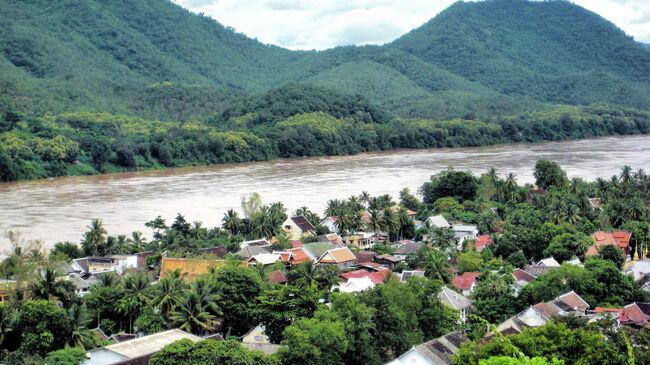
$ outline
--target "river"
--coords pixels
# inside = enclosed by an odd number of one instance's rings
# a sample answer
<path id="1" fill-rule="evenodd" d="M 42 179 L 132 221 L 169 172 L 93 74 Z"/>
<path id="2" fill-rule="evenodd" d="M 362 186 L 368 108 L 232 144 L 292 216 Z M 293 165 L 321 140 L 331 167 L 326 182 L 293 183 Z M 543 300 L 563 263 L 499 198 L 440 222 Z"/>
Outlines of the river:
<path id="1" fill-rule="evenodd" d="M 395 197 L 404 186 L 414 191 L 434 173 L 450 166 L 479 174 L 494 166 L 502 174 L 514 172 L 520 182 L 533 182 L 532 171 L 537 158 L 558 161 L 571 177 L 580 177 L 590 180 L 615 174 L 624 165 L 650 170 L 650 135 L 643 135 L 572 141 L 492 146 L 476 148 L 406 150 L 361 154 L 350 156 L 322 157 L 151 171 L 132 173 L 60 178 L 45 180 L 0 184 L 0 233 L 9 230 L 19 230 L 25 240 L 41 239 L 47 249 L 60 240 L 78 242 L 92 218 L 102 219 L 110 235 L 127 234 L 135 230 L 151 235 L 143 223 L 160 215 L 170 221 L 179 211 L 189 221 L 200 220 L 207 226 L 219 225 L 224 212 L 229 208 L 239 209 L 241 195 L 259 191 L 265 202 L 282 201 L 291 212 L 304 204 L 321 214 L 328 199 L 349 197 L 365 190 L 373 195 L 390 194 Z M 0 234 L 0 253 L 5 253 L 9 246 L 8 238 Z"/>

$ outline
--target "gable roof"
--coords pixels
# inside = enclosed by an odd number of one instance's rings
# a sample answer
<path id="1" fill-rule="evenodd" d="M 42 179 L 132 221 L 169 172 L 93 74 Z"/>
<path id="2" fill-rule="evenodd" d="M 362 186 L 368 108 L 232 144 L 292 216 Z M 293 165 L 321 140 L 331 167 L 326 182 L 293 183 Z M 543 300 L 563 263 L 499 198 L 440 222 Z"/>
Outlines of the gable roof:
<path id="1" fill-rule="evenodd" d="M 386 365 L 448 365 L 453 364 L 450 357 L 457 352 L 462 343 L 468 340 L 466 336 L 460 332 L 452 332 L 452 333 L 415 346 Z"/>
<path id="2" fill-rule="evenodd" d="M 524 282 L 529 283 L 536 279 L 536 276 L 522 269 L 518 268 L 517 267 L 514 271 L 513 269 L 512 275 L 517 282 L 521 281 Z"/>
<path id="3" fill-rule="evenodd" d="M 480 252 L 481 251 L 486 247 L 493 244 L 493 242 L 492 238 L 488 235 L 478 235 L 475 241 L 475 249 Z"/>
<path id="4" fill-rule="evenodd" d="M 246 260 L 247 260 L 254 256 L 263 254 L 267 254 L 270 252 L 263 247 L 265 246 L 258 246 L 250 245 L 252 246 L 248 246 L 244 247 L 238 251 L 233 255 L 235 255 L 239 256 Z"/>
<path id="5" fill-rule="evenodd" d="M 181 274 L 181 277 L 192 280 L 201 275 L 208 273 L 210 268 L 224 266 L 226 261 L 222 260 L 204 259 L 173 258 L 164 257 L 162 258 L 160 276 L 162 277 L 169 272 L 180 270 Z"/>
<path id="6" fill-rule="evenodd" d="M 589 309 L 590 305 L 585 301 L 576 293 L 574 291 L 570 291 L 557 297 L 553 302 L 557 305 L 565 310 L 570 311 L 578 311 L 583 312 Z"/>
<path id="7" fill-rule="evenodd" d="M 614 314 L 615 317 L 621 322 L 627 321 L 628 317 L 624 308 L 612 308 L 596 307 L 594 311 L 598 314 Z"/>
<path id="8" fill-rule="evenodd" d="M 289 217 L 293 222 L 302 232 L 310 232 L 315 233 L 316 229 L 304 216 L 300 215 L 298 216 Z"/>
<path id="9" fill-rule="evenodd" d="M 556 268 L 562 266 L 552 257 L 548 257 L 550 258 L 546 258 L 539 261 L 537 265 L 539 266 L 543 266 L 551 268 Z"/>
<path id="10" fill-rule="evenodd" d="M 278 269 L 279 270 L 275 270 L 270 273 L 269 274 L 269 281 L 274 284 L 282 284 L 287 282 L 287 279 L 285 275 L 282 271 Z"/>
<path id="11" fill-rule="evenodd" d="M 331 234 L 320 235 L 316 236 L 317 241 L 320 242 L 327 242 L 331 243 L 335 245 L 343 245 L 344 243 L 342 239 L 338 234 L 334 233 L 329 233 Z"/>
<path id="12" fill-rule="evenodd" d="M 370 289 L 375 287 L 375 285 L 369 277 L 362 277 L 358 278 L 351 278 L 346 281 L 341 283 L 337 286 L 333 286 L 332 291 L 337 290 L 337 289 L 341 292 L 349 293 L 354 292 L 360 292 L 365 290 Z"/>
<path id="13" fill-rule="evenodd" d="M 165 346 L 181 339 L 188 339 L 194 342 L 202 341 L 202 338 L 178 329 L 174 329 L 126 341 L 96 349 L 90 351 L 91 360 L 94 353 L 102 351 L 109 351 L 127 359 L 132 359 L 159 352 Z"/>
<path id="14" fill-rule="evenodd" d="M 455 310 L 461 310 L 469 307 L 472 305 L 472 301 L 464 296 L 460 294 L 445 286 L 438 295 L 438 299 L 439 299 L 441 303 Z"/>
<path id="15" fill-rule="evenodd" d="M 310 255 L 308 251 L 303 248 L 305 247 L 297 247 L 299 248 L 294 248 L 286 250 L 286 252 L 290 253 L 291 255 L 288 262 L 292 264 L 299 264 L 309 260 L 315 261 L 315 257 L 311 256 Z"/>
<path id="16" fill-rule="evenodd" d="M 339 248 L 331 249 L 327 251 L 318 259 L 318 263 L 336 263 L 336 264 L 348 262 L 352 262 L 356 260 L 356 257 L 349 248 L 345 247 Z"/>
<path id="17" fill-rule="evenodd" d="M 338 247 L 330 242 L 314 242 L 308 243 L 303 245 L 302 249 L 310 256 L 315 259 L 319 258 L 325 253 L 330 250 Z"/>
<path id="18" fill-rule="evenodd" d="M 410 243 L 404 243 L 399 246 L 393 253 L 393 255 L 408 255 L 416 252 L 423 246 L 423 242 L 412 242 Z"/>
<path id="19" fill-rule="evenodd" d="M 240 247 L 254 246 L 262 246 L 260 247 L 270 246 L 271 244 L 268 240 L 264 239 L 255 239 L 257 240 L 242 241 L 240 245 Z"/>
<path id="20" fill-rule="evenodd" d="M 431 224 L 439 228 L 446 228 L 451 226 L 447 220 L 441 215 L 435 215 L 437 216 L 432 216 L 427 219 Z"/>
<path id="21" fill-rule="evenodd" d="M 466 272 L 462 275 L 453 277 L 452 280 L 452 285 L 456 288 L 460 290 L 471 290 L 475 283 L 479 275 L 480 277 L 480 273 L 476 272 Z"/>
<path id="22" fill-rule="evenodd" d="M 262 253 L 264 254 L 255 255 L 248 259 L 248 263 L 267 265 L 273 264 L 281 259 L 281 255 L 280 254 Z"/>
<path id="23" fill-rule="evenodd" d="M 630 321 L 640 323 L 650 322 L 650 303 L 634 302 L 624 307 L 626 314 Z"/>

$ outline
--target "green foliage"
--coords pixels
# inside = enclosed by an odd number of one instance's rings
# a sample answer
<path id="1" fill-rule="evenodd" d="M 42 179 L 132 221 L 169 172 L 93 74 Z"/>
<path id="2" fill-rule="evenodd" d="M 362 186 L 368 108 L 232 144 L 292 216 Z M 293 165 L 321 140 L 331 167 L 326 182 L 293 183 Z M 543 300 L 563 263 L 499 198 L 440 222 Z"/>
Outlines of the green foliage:
<path id="1" fill-rule="evenodd" d="M 73 347 L 54 351 L 48 354 L 45 359 L 45 363 L 49 365 L 76 365 L 80 364 L 87 359 L 86 352 L 83 348 Z"/>
<path id="2" fill-rule="evenodd" d="M 319 364 L 330 365 L 345 365 L 343 356 L 349 345 L 346 336 L 345 328 L 343 323 L 339 321 L 324 320 L 313 318 L 304 318 L 298 320 L 287 327 L 284 333 L 284 339 L 281 343 L 287 347 L 280 348 L 279 355 L 283 360 L 283 362 L 288 364 L 311 365 L 316 358 Z"/>
<path id="3" fill-rule="evenodd" d="M 318 302 L 320 298 L 320 294 L 313 285 L 308 285 L 300 287 L 292 285 L 280 286 L 272 289 L 260 297 L 260 307 L 259 314 L 261 322 L 265 327 L 265 332 L 272 343 L 280 343 L 283 338 L 283 333 L 287 327 L 299 318 L 304 317 L 311 317 L 318 306 Z"/>
<path id="4" fill-rule="evenodd" d="M 257 324 L 257 320 L 255 310 L 258 305 L 258 298 L 263 292 L 264 284 L 256 273 L 239 266 L 228 265 L 217 271 L 214 280 L 217 294 L 221 299 L 220 307 L 224 314 L 222 327 L 228 329 L 235 335 L 241 335 L 245 333 Z"/>
<path id="5" fill-rule="evenodd" d="M 552 239 L 548 247 L 544 251 L 544 256 L 552 256 L 560 263 L 569 260 L 574 256 L 583 257 L 588 247 L 593 245 L 593 240 L 583 233 L 577 232 L 579 233 L 565 233 L 557 236 Z"/>
<path id="6" fill-rule="evenodd" d="M 153 365 L 259 365 L 279 365 L 280 363 L 275 357 L 267 356 L 259 352 L 251 351 L 245 348 L 237 340 L 230 340 L 218 341 L 206 340 L 195 343 L 187 339 L 183 339 L 168 345 L 150 359 L 149 363 Z"/>
<path id="7" fill-rule="evenodd" d="M 560 188 L 567 183 L 567 179 L 566 174 L 556 162 L 545 160 L 537 160 L 533 174 L 536 180 L 536 185 L 543 189 L 548 189 L 552 187 Z"/>
<path id="8" fill-rule="evenodd" d="M 513 280 L 511 275 L 502 275 L 496 272 L 488 272 L 481 276 L 473 293 L 474 305 L 477 311 L 477 315 L 491 323 L 499 323 L 513 315 L 518 311 L 519 307 L 512 283 Z"/>
<path id="9" fill-rule="evenodd" d="M 427 182 L 418 190 L 423 197 L 423 203 L 432 204 L 441 198 L 452 197 L 460 201 L 474 199 L 478 186 L 478 182 L 471 172 L 457 171 L 450 168 L 432 176 L 429 182 Z M 446 203 L 440 205 L 446 208 L 454 206 Z"/>
<path id="10" fill-rule="evenodd" d="M 21 307 L 13 324 L 13 330 L 16 335 L 20 336 L 21 340 L 20 350 L 26 354 L 43 356 L 52 351 L 63 348 L 72 331 L 71 323 L 69 321 L 65 309 L 61 308 L 50 302 L 42 300 L 34 301 L 29 300 L 25 302 Z"/>
<path id="11" fill-rule="evenodd" d="M 625 262 L 625 255 L 622 249 L 613 245 L 605 245 L 599 249 L 598 256 L 603 259 L 611 261 L 620 269 L 622 269 Z"/>
<path id="12" fill-rule="evenodd" d="M 480 253 L 474 250 L 470 250 L 459 254 L 457 258 L 458 269 L 460 273 L 469 272 L 475 272 L 480 271 L 483 261 Z"/>

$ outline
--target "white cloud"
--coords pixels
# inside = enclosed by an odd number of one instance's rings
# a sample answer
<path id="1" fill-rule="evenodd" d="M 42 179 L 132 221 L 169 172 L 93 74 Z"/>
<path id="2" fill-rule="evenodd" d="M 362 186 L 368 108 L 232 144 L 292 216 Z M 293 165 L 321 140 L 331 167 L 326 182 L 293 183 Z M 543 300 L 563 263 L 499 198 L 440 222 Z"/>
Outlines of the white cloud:
<path id="1" fill-rule="evenodd" d="M 392 41 L 401 35 L 421 25 L 456 1 L 454 0 L 267 0 L 173 0 L 177 3 L 195 12 L 201 12 L 212 17 L 221 23 L 260 41 L 292 49 L 326 49 L 341 45 L 381 44 Z M 597 13 L 608 19 L 639 41 L 650 43 L 650 0 L 572 0 L 577 4 Z"/>

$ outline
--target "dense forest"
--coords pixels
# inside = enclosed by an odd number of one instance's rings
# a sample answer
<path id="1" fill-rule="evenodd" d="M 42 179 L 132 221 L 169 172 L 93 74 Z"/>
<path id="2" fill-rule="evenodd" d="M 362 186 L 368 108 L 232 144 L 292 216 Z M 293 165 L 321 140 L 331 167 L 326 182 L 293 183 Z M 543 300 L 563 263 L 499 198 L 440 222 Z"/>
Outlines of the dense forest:
<path id="1" fill-rule="evenodd" d="M 160 167 L 257 160 L 282 157 L 343 154 L 404 147 L 474 146 L 495 143 L 542 141 L 616 134 L 647 133 L 650 102 L 650 51 L 604 19 L 566 1 L 532 2 L 521 0 L 493 0 L 477 3 L 456 3 L 419 28 L 384 46 L 340 47 L 324 51 L 292 51 L 256 42 L 201 14 L 194 14 L 166 0 L 133 1 L 0 1 L 0 131 L 0 181 Z"/>
<path id="2" fill-rule="evenodd" d="M 135 231 L 131 236 L 111 235 L 100 220 L 92 220 L 80 243 L 58 242 L 48 254 L 36 242 L 22 241 L 13 235 L 14 248 L 0 264 L 0 278 L 17 280 L 16 288 L 0 306 L 0 360 L 13 364 L 79 364 L 89 350 L 108 344 L 89 329 L 99 328 L 107 335 L 121 332 L 151 334 L 175 327 L 199 335 L 223 333 L 227 341 L 174 342 L 148 362 L 157 365 L 234 364 L 267 365 L 376 365 L 385 363 L 420 343 L 457 330 L 469 337 L 452 361 L 459 365 L 534 364 L 599 364 L 603 365 L 650 364 L 650 331 L 645 327 L 621 325 L 607 319 L 569 315 L 552 318 L 547 324 L 510 336 L 485 337 L 489 325 L 496 325 L 526 308 L 573 290 L 592 307 L 619 308 L 634 301 L 647 302 L 649 294 L 641 288 L 649 281 L 648 275 L 636 281 L 624 273 L 625 251 L 614 245 L 601 247 L 596 255 L 587 255 L 593 231 L 624 230 L 632 234 L 628 253 L 635 260 L 646 259 L 650 242 L 650 178 L 646 172 L 625 167 L 611 177 L 589 181 L 570 179 L 557 163 L 540 159 L 534 167 L 535 185 L 543 188 L 543 194 L 530 195 L 533 184 L 519 185 L 515 175 L 490 169 L 480 176 L 450 168 L 431 176 L 416 193 L 403 189 L 397 198 L 389 195 L 371 196 L 366 191 L 343 200 L 330 200 L 322 215 L 303 206 L 290 214 L 308 216 L 321 234 L 328 229 L 319 224 L 323 216 L 337 215 L 342 236 L 358 231 L 383 232 L 393 238 L 417 240 L 423 244 L 392 269 L 396 273 L 420 268 L 425 275 L 402 281 L 395 274 L 376 286 L 355 294 L 331 291 L 348 269 L 306 261 L 295 265 L 281 262 L 243 266 L 237 253 L 243 240 L 276 237 L 272 250 L 285 250 L 293 246 L 282 226 L 289 213 L 281 202 L 264 203 L 258 193 L 243 200 L 241 210 L 224 213 L 221 226 L 209 227 L 178 214 L 172 222 L 156 217 L 144 225 L 153 232 L 152 240 Z M 81 257 L 129 254 L 152 250 L 140 272 L 97 274 L 98 280 L 82 297 L 76 295 L 74 286 L 59 269 L 62 262 Z M 444 286 L 452 289 L 452 273 L 481 273 L 472 295 L 474 306 L 466 322 L 460 322 L 458 312 L 442 304 L 437 296 Z M 161 257 L 215 259 L 199 249 L 220 246 L 232 254 L 220 265 L 193 280 L 182 277 L 179 271 L 161 273 Z M 494 242 L 479 252 L 469 239 L 460 250 L 451 229 L 425 225 L 415 229 L 415 222 L 407 216 L 407 208 L 415 211 L 420 222 L 438 213 L 450 221 L 476 225 L 482 235 L 489 235 Z M 510 273 L 546 257 L 554 257 L 563 265 L 545 272 L 517 293 Z M 261 322 L 271 342 L 282 347 L 271 357 L 242 347 L 239 337 Z M 372 248 L 375 253 L 393 253 L 398 245 L 378 244 Z M 269 278 L 279 269 L 288 282 L 279 284 Z M 371 212 L 371 221 L 363 222 L 361 217 L 364 211 Z M 597 208 L 588 202 L 594 196 L 603 204 Z M 316 237 L 302 237 L 306 245 Z M 577 266 L 571 259 L 585 263 Z"/>

